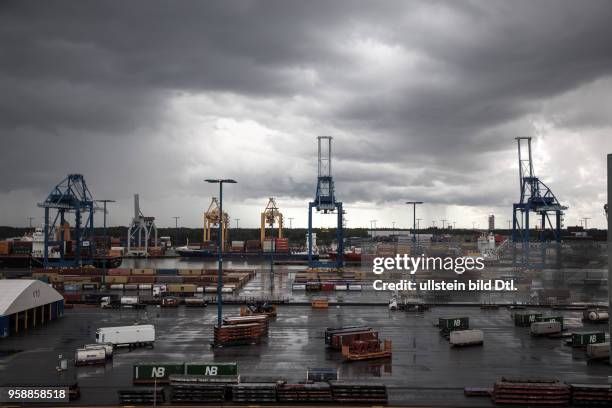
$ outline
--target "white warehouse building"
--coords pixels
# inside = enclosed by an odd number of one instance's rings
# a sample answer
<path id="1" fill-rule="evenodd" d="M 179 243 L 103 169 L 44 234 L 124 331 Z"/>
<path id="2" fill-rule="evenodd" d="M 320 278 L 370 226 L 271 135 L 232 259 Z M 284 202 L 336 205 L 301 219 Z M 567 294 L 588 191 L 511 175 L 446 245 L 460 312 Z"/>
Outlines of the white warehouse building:
<path id="1" fill-rule="evenodd" d="M 44 324 L 49 321 L 56 320 L 64 314 L 64 297 L 49 285 L 39 280 L 9 279 L 0 279 L 0 337 L 7 337 Z"/>

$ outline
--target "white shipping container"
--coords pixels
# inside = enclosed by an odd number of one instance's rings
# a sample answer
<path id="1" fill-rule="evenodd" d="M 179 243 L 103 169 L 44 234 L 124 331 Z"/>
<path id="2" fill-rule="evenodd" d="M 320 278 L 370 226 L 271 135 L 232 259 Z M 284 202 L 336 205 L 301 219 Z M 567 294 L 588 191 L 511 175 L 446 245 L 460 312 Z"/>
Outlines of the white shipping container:
<path id="1" fill-rule="evenodd" d="M 106 353 L 104 348 L 101 347 L 96 349 L 77 349 L 75 352 L 75 365 L 79 366 L 81 365 L 100 364 L 104 364 L 106 359 Z"/>
<path id="2" fill-rule="evenodd" d="M 101 343 L 99 344 L 88 344 L 83 347 L 85 349 L 98 349 L 102 348 L 105 352 L 106 359 L 111 358 L 112 358 L 113 354 L 113 345 L 109 343 Z"/>
<path id="3" fill-rule="evenodd" d="M 152 289 L 152 285 L 150 284 L 139 284 L 138 287 L 139 290 L 150 290 Z"/>
<path id="4" fill-rule="evenodd" d="M 203 293 L 204 291 L 204 287 L 200 286 L 199 285 L 196 289 L 196 293 Z"/>
<path id="5" fill-rule="evenodd" d="M 362 285 L 350 284 L 348 286 L 348 290 L 351 291 L 361 291 L 362 289 Z"/>
<path id="6" fill-rule="evenodd" d="M 603 343 L 587 344 L 587 356 L 590 358 L 608 358 L 610 350 L 610 345 L 611 344 L 608 342 Z"/>
<path id="7" fill-rule="evenodd" d="M 292 290 L 304 290 L 306 289 L 306 285 L 304 284 L 293 284 L 292 286 Z"/>
<path id="8" fill-rule="evenodd" d="M 155 329 L 153 325 L 135 325 L 131 326 L 124 326 L 100 328 L 96 331 L 96 343 L 109 343 L 115 346 L 122 345 L 153 344 L 155 340 Z"/>
<path id="9" fill-rule="evenodd" d="M 335 290 L 338 291 L 346 291 L 348 288 L 349 287 L 345 284 L 336 284 L 335 286 Z"/>
<path id="10" fill-rule="evenodd" d="M 234 287 L 230 287 L 224 286 L 222 288 L 222 293 L 233 293 L 235 288 Z"/>
<path id="11" fill-rule="evenodd" d="M 484 336 L 482 331 L 473 329 L 471 330 L 463 330 L 451 331 L 450 334 L 449 341 L 452 346 L 462 346 L 483 344 Z"/>
<path id="12" fill-rule="evenodd" d="M 124 287 L 125 290 L 137 290 L 138 288 L 138 284 L 125 284 Z"/>
<path id="13" fill-rule="evenodd" d="M 550 322 L 535 322 L 531 324 L 531 335 L 541 335 L 552 334 L 561 332 L 561 322 L 554 322 L 548 321 Z"/>
<path id="14" fill-rule="evenodd" d="M 124 286 L 123 284 L 111 284 L 110 287 L 111 290 L 123 290 Z"/>
<path id="15" fill-rule="evenodd" d="M 139 299 L 138 296 L 122 296 L 121 299 L 121 304 L 124 305 L 136 305 L 139 303 Z"/>
<path id="16" fill-rule="evenodd" d="M 216 293 L 217 289 L 215 286 L 206 286 L 205 288 L 205 292 L 208 293 Z"/>

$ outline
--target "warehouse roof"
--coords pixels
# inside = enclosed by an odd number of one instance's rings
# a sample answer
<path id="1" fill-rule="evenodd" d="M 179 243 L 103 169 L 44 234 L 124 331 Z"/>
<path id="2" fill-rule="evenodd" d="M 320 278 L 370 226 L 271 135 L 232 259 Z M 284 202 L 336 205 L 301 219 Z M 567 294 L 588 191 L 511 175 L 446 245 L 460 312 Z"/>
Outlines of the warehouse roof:
<path id="1" fill-rule="evenodd" d="M 63 299 L 62 295 L 47 284 L 38 280 L 8 279 L 2 279 L 0 282 L 0 316 L 5 316 L 43 305 L 58 301 Z"/>

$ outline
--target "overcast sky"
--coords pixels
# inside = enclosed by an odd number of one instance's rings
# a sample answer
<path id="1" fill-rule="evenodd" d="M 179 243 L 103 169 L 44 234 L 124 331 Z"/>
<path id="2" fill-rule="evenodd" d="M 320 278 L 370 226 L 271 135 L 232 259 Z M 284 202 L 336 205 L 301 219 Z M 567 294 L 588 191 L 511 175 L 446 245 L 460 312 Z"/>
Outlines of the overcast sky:
<path id="1" fill-rule="evenodd" d="M 515 136 L 533 136 L 535 173 L 550 186 L 561 202 L 569 206 L 564 225 L 577 225 L 579 217 L 590 217 L 589 226 L 605 226 L 606 153 L 612 153 L 612 2 L 608 1 L 286 1 L 78 1 L 2 1 L 0 9 L 0 225 L 24 226 L 33 215 L 39 223 L 43 214 L 36 206 L 67 173 L 83 173 L 95 199 L 115 199 L 108 217 L 111 225 L 128 225 L 132 211 L 132 195 L 138 191 L 144 214 L 157 217 L 158 226 L 174 225 L 173 216 L 181 216 L 180 225 L 201 226 L 201 214 L 218 191 L 203 178 L 232 177 L 240 183 L 226 188 L 224 207 L 243 226 L 257 226 L 268 196 L 275 196 L 286 217 L 294 217 L 293 226 L 306 226 L 308 201 L 313 199 L 316 185 L 316 135 L 333 135 L 333 167 L 338 199 L 345 203 L 349 227 L 368 226 L 376 218 L 378 227 L 412 225 L 412 214 L 403 202 L 410 199 L 427 202 L 418 212 L 424 226 L 445 219 L 459 227 L 486 226 L 486 215 L 495 213 L 498 227 L 506 227 L 512 204 L 520 198 Z M 314 225 L 334 225 L 334 217 L 317 216 Z"/>

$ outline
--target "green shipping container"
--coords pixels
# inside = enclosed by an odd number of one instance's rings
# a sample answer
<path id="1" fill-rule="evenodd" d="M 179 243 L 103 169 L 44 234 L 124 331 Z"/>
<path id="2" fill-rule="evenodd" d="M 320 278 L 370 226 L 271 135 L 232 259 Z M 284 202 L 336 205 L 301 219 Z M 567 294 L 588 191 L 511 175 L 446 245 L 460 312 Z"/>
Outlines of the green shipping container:
<path id="1" fill-rule="evenodd" d="M 194 362 L 192 363 L 185 363 L 185 374 L 190 375 L 216 376 L 220 375 L 225 376 L 238 376 L 238 368 L 237 363 L 200 363 Z"/>
<path id="2" fill-rule="evenodd" d="M 133 383 L 137 384 L 141 383 L 151 384 L 157 381 L 157 383 L 167 383 L 169 380 L 169 376 L 173 374 L 184 374 L 185 368 L 185 363 L 140 363 L 138 364 L 134 364 L 133 369 Z"/>
<path id="3" fill-rule="evenodd" d="M 469 317 L 458 317 L 456 318 L 439 318 L 438 327 L 442 330 L 448 331 L 455 330 L 460 330 L 469 329 Z"/>
<path id="4" fill-rule="evenodd" d="M 561 324 L 561 328 L 563 331 L 564 327 L 564 320 L 563 316 L 542 316 L 537 319 L 538 322 L 558 322 Z"/>
<path id="5" fill-rule="evenodd" d="M 514 316 L 514 322 L 515 326 L 524 327 L 528 327 L 533 323 L 539 321 L 538 319 L 542 318 L 542 313 L 528 313 L 522 312 L 524 313 L 515 313 Z"/>
<path id="6" fill-rule="evenodd" d="M 590 333 L 572 333 L 572 346 L 575 347 L 585 346 L 589 344 L 601 343 L 605 343 L 605 332 L 592 332 Z"/>

